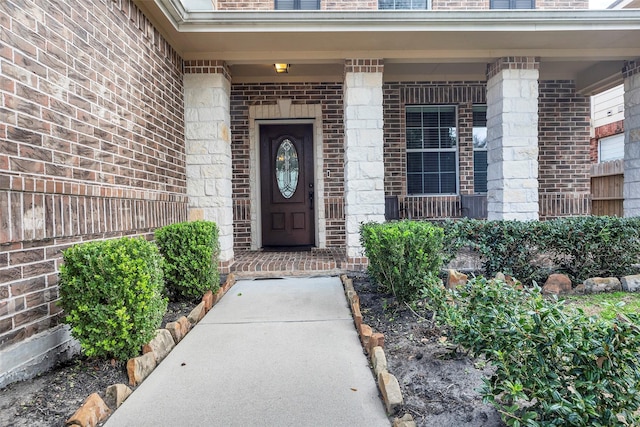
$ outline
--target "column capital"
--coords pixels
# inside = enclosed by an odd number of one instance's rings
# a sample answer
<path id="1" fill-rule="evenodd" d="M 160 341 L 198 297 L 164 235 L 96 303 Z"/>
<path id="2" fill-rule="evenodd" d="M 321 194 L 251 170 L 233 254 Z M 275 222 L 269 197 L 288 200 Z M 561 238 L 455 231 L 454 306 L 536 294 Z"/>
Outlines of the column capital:
<path id="1" fill-rule="evenodd" d="M 384 59 L 360 59 L 345 59 L 345 73 L 359 72 L 368 73 L 382 73 L 384 70 Z"/>
<path id="2" fill-rule="evenodd" d="M 231 81 L 231 76 L 229 66 L 225 61 L 219 60 L 184 60 L 184 74 L 223 74 L 227 80 Z"/>
<path id="3" fill-rule="evenodd" d="M 495 76 L 500 72 L 506 70 L 539 70 L 539 57 L 514 56 L 512 57 L 505 57 L 499 58 L 495 61 L 487 65 L 487 80 Z"/>
<path id="4" fill-rule="evenodd" d="M 625 61 L 624 64 L 622 71 L 623 74 L 623 78 L 627 78 L 637 74 L 640 74 L 640 58 L 632 61 Z"/>

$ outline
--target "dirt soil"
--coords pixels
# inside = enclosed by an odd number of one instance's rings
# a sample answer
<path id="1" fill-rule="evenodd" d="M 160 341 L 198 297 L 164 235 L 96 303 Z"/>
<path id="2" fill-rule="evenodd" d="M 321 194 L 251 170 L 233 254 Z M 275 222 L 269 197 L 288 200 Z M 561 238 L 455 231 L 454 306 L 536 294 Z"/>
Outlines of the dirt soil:
<path id="1" fill-rule="evenodd" d="M 398 303 L 393 296 L 378 293 L 366 275 L 353 276 L 354 287 L 360 299 L 363 322 L 371 326 L 374 332 L 383 332 L 385 339 L 385 350 L 389 371 L 398 379 L 404 399 L 404 405 L 398 412 L 399 417 L 407 413 L 412 415 L 418 426 L 469 427 L 504 426 L 499 414 L 492 406 L 484 404 L 478 390 L 482 385 L 482 378 L 491 375 L 491 368 L 481 361 L 468 358 L 447 341 L 444 332 L 431 321 L 432 315 L 421 303 L 414 308 Z"/>
<path id="2" fill-rule="evenodd" d="M 101 359 L 90 359 L 79 355 L 34 379 L 11 384 L 0 391 L 0 426 L 25 427 L 39 427 L 64 426 L 67 419 L 72 416 L 90 394 L 97 392 L 104 400 L 106 387 L 120 383 L 128 384 L 128 377 L 126 371 L 126 362 L 119 362 Z M 182 301 L 180 302 L 170 302 L 162 323 L 162 328 L 167 323 L 189 314 L 199 301 Z"/>

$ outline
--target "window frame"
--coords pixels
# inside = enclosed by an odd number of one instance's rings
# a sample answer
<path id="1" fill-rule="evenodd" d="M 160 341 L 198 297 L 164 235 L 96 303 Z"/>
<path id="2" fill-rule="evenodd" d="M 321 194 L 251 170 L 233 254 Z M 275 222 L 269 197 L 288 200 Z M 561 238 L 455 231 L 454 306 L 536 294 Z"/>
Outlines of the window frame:
<path id="1" fill-rule="evenodd" d="M 459 118 L 459 110 L 458 105 L 450 104 L 413 104 L 411 105 L 405 105 L 404 112 L 405 161 L 405 170 L 406 194 L 410 196 L 425 197 L 456 196 L 460 194 L 460 162 L 459 158 L 460 142 L 459 127 L 460 129 Z M 429 193 L 413 193 L 409 192 L 409 176 L 408 157 L 409 153 L 429 153 L 427 152 L 442 153 L 449 152 L 454 153 L 455 175 L 455 190 L 451 193 L 447 192 Z M 422 144 L 422 148 L 408 148 L 407 143 L 408 128 L 407 123 L 407 113 L 413 108 L 445 108 L 453 110 L 455 127 L 455 146 L 451 148 L 424 148 L 424 122 L 420 128 L 423 132 Z M 439 185 L 441 192 L 442 182 L 441 176 L 442 171 L 437 172 L 440 180 Z M 437 129 L 446 129 L 446 127 L 437 126 Z M 424 180 L 424 169 L 421 174 Z M 424 189 L 424 181 L 421 189 Z"/>
<path id="2" fill-rule="evenodd" d="M 516 7 L 517 2 L 522 2 L 526 0 L 508 0 L 509 6 L 508 8 L 502 7 L 496 7 L 496 1 L 501 1 L 505 2 L 506 0 L 490 0 L 490 9 L 493 10 L 532 10 L 536 9 L 536 5 L 535 0 L 528 0 L 530 3 L 530 7 L 524 7 L 526 8 L 520 7 L 521 8 Z"/>
<path id="3" fill-rule="evenodd" d="M 487 191 L 478 191 L 476 183 L 477 182 L 476 169 L 476 152 L 486 152 L 488 157 L 488 149 L 486 141 L 484 147 L 480 148 L 476 148 L 476 145 L 473 140 L 476 129 L 483 128 L 485 129 L 485 140 L 486 138 L 487 129 L 486 122 L 486 118 L 487 104 L 474 104 L 472 107 L 472 135 L 473 157 L 472 161 L 473 163 L 473 174 L 474 190 L 474 194 L 487 194 Z M 485 117 L 485 126 L 476 126 L 475 124 L 474 113 L 479 109 L 484 109 Z M 488 185 L 487 168 L 484 172 L 485 178 L 485 189 Z M 488 165 L 488 159 L 487 160 L 487 167 Z"/>
<path id="4" fill-rule="evenodd" d="M 314 9 L 301 9 L 301 1 L 303 0 L 293 0 L 293 8 L 280 8 L 279 9 L 278 4 L 280 0 L 274 0 L 274 10 L 320 10 L 321 6 L 321 0 L 315 0 L 316 2 L 316 8 Z"/>
<path id="5" fill-rule="evenodd" d="M 378 0 L 378 10 L 431 10 L 431 4 L 432 0 L 425 0 L 425 7 L 423 8 L 412 8 L 414 7 L 406 8 L 400 8 L 396 7 L 396 2 L 400 0 L 389 0 L 387 1 L 392 1 L 394 7 L 388 8 L 380 8 L 380 4 L 381 0 Z M 421 0 L 408 0 L 412 2 L 414 1 L 423 1 Z"/>

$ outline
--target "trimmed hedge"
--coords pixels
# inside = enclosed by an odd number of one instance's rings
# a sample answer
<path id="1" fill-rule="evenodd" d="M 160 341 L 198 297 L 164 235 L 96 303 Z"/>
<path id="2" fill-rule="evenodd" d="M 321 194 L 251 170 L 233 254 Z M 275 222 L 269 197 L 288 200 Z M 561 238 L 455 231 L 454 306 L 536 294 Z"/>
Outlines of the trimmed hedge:
<path id="1" fill-rule="evenodd" d="M 368 272 L 377 283 L 381 291 L 393 293 L 400 301 L 410 301 L 416 298 L 419 291 L 426 281 L 435 281 L 443 261 L 441 256 L 443 235 L 442 229 L 427 222 L 405 221 L 382 223 L 368 223 L 362 224 L 360 231 L 362 245 L 369 261 Z"/>
<path id="2" fill-rule="evenodd" d="M 123 238 L 114 240 L 90 242 L 74 246 L 63 251 L 64 264 L 60 266 L 60 303 L 66 314 L 65 320 L 71 327 L 71 333 L 80 343 L 86 355 L 126 360 L 139 354 L 142 346 L 153 338 L 166 310 L 167 302 L 162 295 L 164 285 L 161 266 L 162 260 L 156 245 L 141 238 Z"/>
<path id="3" fill-rule="evenodd" d="M 464 286 L 452 291 L 436 286 L 425 286 L 423 296 L 428 297 L 440 320 L 451 328 L 450 337 L 452 341 L 461 345 L 475 356 L 483 356 L 495 368 L 495 372 L 485 383 L 481 392 L 485 401 L 494 405 L 509 426 L 624 426 L 639 425 L 640 419 L 636 413 L 640 402 L 640 317 L 632 315 L 631 320 L 620 316 L 612 321 L 588 317 L 578 310 L 567 310 L 563 302 L 543 298 L 538 287 L 523 291 L 519 291 L 500 281 L 480 277 L 470 281 Z"/>
<path id="4" fill-rule="evenodd" d="M 542 254 L 549 256 L 559 272 L 566 273 L 574 283 L 581 282 L 590 277 L 619 276 L 635 273 L 632 264 L 640 262 L 640 218 L 627 218 L 596 216 L 561 218 L 548 221 L 493 221 L 466 219 L 455 221 L 446 221 L 442 223 L 445 233 L 445 259 L 452 259 L 460 248 L 467 246 L 481 255 L 483 262 L 483 274 L 493 277 L 498 271 L 510 274 L 526 284 L 543 280 L 552 272 L 535 264 L 536 257 Z"/>
<path id="5" fill-rule="evenodd" d="M 220 277 L 218 267 L 220 251 L 218 236 L 218 228 L 214 222 L 206 221 L 193 221 L 173 224 L 160 228 L 155 231 L 156 242 L 164 259 L 164 271 L 167 293 L 172 300 L 183 298 L 199 298 L 210 289 L 215 293 L 219 287 Z"/>

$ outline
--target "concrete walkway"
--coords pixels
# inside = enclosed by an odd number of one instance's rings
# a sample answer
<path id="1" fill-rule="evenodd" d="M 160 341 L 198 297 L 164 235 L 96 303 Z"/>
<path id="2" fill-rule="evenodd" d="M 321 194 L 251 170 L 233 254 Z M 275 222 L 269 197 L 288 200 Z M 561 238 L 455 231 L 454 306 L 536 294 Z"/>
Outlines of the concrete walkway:
<path id="1" fill-rule="evenodd" d="M 107 421 L 106 427 L 131 426 L 326 426 L 373 427 L 390 425 L 366 357 L 363 353 L 339 278 L 335 277 L 240 280 L 213 309 L 192 330 Z"/>

